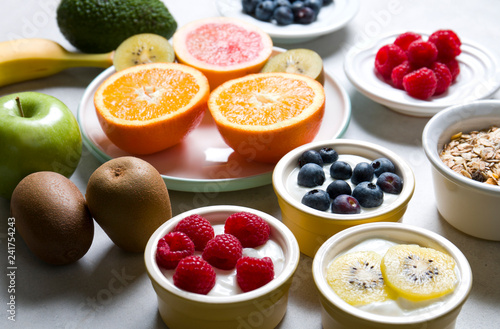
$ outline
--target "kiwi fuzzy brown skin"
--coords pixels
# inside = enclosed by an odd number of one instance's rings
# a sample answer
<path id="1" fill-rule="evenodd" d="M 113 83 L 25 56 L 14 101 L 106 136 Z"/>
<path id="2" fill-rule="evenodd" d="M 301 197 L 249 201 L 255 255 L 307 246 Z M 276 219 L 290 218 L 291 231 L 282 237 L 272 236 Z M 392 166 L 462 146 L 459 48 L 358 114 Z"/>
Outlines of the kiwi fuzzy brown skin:
<path id="1" fill-rule="evenodd" d="M 168 190 L 159 172 L 149 163 L 141 159 L 131 156 L 125 156 L 110 160 L 96 169 L 89 179 L 86 192 L 86 198 L 90 212 L 96 221 L 115 244 L 122 249 L 129 252 L 143 252 L 150 237 L 159 226 L 172 217 L 171 207 Z"/>
<path id="2" fill-rule="evenodd" d="M 10 202 L 11 214 L 15 219 L 15 226 L 17 231 L 34 254 L 47 263 L 55 265 L 65 265 L 75 262 L 85 255 L 91 246 L 94 235 L 94 222 L 88 210 L 84 196 L 72 181 L 64 176 L 54 172 L 43 171 L 28 175 L 16 186 Z"/>

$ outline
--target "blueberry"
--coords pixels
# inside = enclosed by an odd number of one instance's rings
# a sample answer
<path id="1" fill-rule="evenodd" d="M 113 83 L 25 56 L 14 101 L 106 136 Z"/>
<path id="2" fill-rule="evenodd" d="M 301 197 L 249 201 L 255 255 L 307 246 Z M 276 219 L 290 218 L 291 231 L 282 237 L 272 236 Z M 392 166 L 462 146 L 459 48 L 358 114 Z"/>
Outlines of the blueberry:
<path id="1" fill-rule="evenodd" d="M 384 192 L 392 194 L 400 194 L 402 190 L 403 186 L 403 182 L 401 178 L 396 174 L 391 172 L 383 172 L 378 178 L 376 183 L 381 189 Z"/>
<path id="2" fill-rule="evenodd" d="M 323 0 L 323 6 L 329 5 L 329 4 L 333 3 L 333 0 Z"/>
<path id="3" fill-rule="evenodd" d="M 294 13 L 294 20 L 296 23 L 303 24 L 309 24 L 313 22 L 316 18 L 316 16 L 314 12 L 311 8 L 305 6 L 296 10 Z"/>
<path id="4" fill-rule="evenodd" d="M 380 187 L 373 183 L 365 181 L 358 184 L 354 189 L 352 193 L 352 196 L 357 199 L 359 203 L 362 207 L 369 208 L 377 207 L 381 205 L 383 201 L 383 192 Z"/>
<path id="5" fill-rule="evenodd" d="M 274 0 L 276 4 L 276 6 L 282 6 L 291 7 L 291 2 L 288 0 Z"/>
<path id="6" fill-rule="evenodd" d="M 344 194 L 351 195 L 352 191 L 350 186 L 346 181 L 342 180 L 335 180 L 328 185 L 326 190 L 329 195 L 331 199 L 335 199 L 338 195 Z"/>
<path id="7" fill-rule="evenodd" d="M 344 194 L 342 194 L 338 196 L 332 201 L 331 209 L 333 213 L 342 214 L 355 214 L 360 213 L 361 209 L 359 202 L 352 196 Z"/>
<path id="8" fill-rule="evenodd" d="M 319 152 L 314 150 L 310 150 L 303 152 L 299 158 L 298 163 L 299 161 L 299 167 L 301 167 L 307 163 L 315 163 L 321 166 L 323 165 L 323 160 Z"/>
<path id="9" fill-rule="evenodd" d="M 352 167 L 347 163 L 343 161 L 336 161 L 331 165 L 330 170 L 330 174 L 332 178 L 342 180 L 346 180 L 350 178 L 352 174 Z"/>
<path id="10" fill-rule="evenodd" d="M 270 0 L 264 0 L 257 5 L 255 11 L 255 17 L 260 20 L 265 21 L 270 21 L 271 18 L 276 7 L 276 3 L 274 1 Z"/>
<path id="11" fill-rule="evenodd" d="M 374 178 L 373 177 L 374 170 L 370 164 L 366 162 L 361 162 L 357 164 L 353 170 L 352 176 L 351 178 L 351 182 L 356 185 L 362 182 L 366 181 L 370 181 Z"/>
<path id="12" fill-rule="evenodd" d="M 395 167 L 391 160 L 390 160 L 386 158 L 379 158 L 373 161 L 372 161 L 371 165 L 374 169 L 374 173 L 377 177 L 381 175 L 382 173 L 386 172 L 390 172 L 394 173 L 395 171 Z"/>
<path id="13" fill-rule="evenodd" d="M 243 12 L 250 15 L 253 15 L 257 6 L 262 0 L 242 0 L 242 4 Z"/>
<path id="14" fill-rule="evenodd" d="M 298 185 L 308 187 L 313 187 L 322 185 L 326 179 L 325 174 L 322 167 L 317 164 L 313 163 L 307 163 L 300 169 L 298 174 L 297 181 Z"/>
<path id="15" fill-rule="evenodd" d="M 292 24 L 294 19 L 293 13 L 291 7 L 285 6 L 278 6 L 275 10 L 273 14 L 273 18 L 276 22 L 278 25 L 282 25 L 283 26 Z"/>
<path id="16" fill-rule="evenodd" d="M 294 19 L 296 18 L 298 10 L 304 7 L 305 7 L 304 2 L 301 0 L 297 0 L 292 3 L 292 11 L 294 15 Z"/>
<path id="17" fill-rule="evenodd" d="M 314 189 L 312 190 L 307 192 L 303 197 L 301 201 L 303 204 L 310 207 L 318 210 L 325 211 L 330 207 L 330 198 L 328 194 L 324 190 Z"/>
<path id="18" fill-rule="evenodd" d="M 323 4 L 323 0 L 305 0 L 304 3 L 305 6 L 311 8 L 313 11 L 316 17 L 319 13 Z"/>
<path id="19" fill-rule="evenodd" d="M 324 163 L 332 163 L 338 160 L 338 154 L 333 148 L 327 147 L 325 147 L 320 149 L 319 153 Z"/>

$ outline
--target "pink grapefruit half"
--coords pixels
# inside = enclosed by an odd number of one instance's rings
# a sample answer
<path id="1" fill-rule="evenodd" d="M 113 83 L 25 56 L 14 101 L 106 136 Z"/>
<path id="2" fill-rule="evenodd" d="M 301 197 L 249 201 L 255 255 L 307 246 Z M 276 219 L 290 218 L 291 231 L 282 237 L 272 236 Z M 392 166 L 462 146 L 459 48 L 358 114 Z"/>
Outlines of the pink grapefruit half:
<path id="1" fill-rule="evenodd" d="M 178 62 L 194 67 L 204 73 L 208 80 L 212 90 L 224 82 L 250 74 L 259 72 L 271 55 L 273 48 L 273 44 L 269 35 L 259 28 L 251 24 L 238 19 L 227 17 L 212 17 L 198 20 L 188 23 L 177 30 L 173 37 L 173 46 Z"/>

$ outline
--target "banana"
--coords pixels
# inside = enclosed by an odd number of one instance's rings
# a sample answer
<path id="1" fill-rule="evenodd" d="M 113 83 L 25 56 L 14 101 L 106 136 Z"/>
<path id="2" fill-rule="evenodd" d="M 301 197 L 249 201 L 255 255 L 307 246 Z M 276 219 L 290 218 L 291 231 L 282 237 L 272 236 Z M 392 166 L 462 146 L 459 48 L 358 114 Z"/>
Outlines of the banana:
<path id="1" fill-rule="evenodd" d="M 96 67 L 107 68 L 113 64 L 113 56 L 114 52 L 99 54 L 85 54 L 69 52 L 56 42 L 48 39 L 29 38 L 0 42 L 0 87 L 15 83 L 44 77 L 52 75 L 72 67 Z"/>

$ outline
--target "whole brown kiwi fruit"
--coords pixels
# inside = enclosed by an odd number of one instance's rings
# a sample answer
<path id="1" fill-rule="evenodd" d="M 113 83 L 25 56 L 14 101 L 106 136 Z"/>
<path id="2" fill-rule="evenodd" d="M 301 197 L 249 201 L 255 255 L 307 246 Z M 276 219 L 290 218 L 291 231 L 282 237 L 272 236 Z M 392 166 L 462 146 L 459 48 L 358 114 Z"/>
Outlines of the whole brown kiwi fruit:
<path id="1" fill-rule="evenodd" d="M 11 214 L 15 219 L 15 226 L 17 231 L 34 254 L 47 263 L 57 265 L 63 265 L 73 263 L 85 255 L 91 246 L 94 235 L 94 222 L 87 208 L 84 196 L 73 182 L 64 176 L 55 172 L 43 171 L 29 174 L 16 186 L 10 202 Z"/>
<path id="2" fill-rule="evenodd" d="M 159 172 L 148 162 L 133 156 L 124 156 L 107 161 L 95 170 L 89 179 L 86 192 L 86 198 L 91 215 L 115 244 L 122 249 L 129 252 L 143 252 L 150 237 L 157 228 L 172 217 L 171 207 L 168 190 Z"/>

